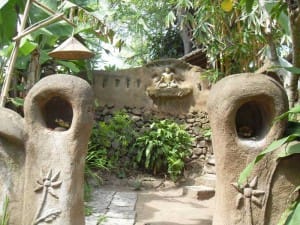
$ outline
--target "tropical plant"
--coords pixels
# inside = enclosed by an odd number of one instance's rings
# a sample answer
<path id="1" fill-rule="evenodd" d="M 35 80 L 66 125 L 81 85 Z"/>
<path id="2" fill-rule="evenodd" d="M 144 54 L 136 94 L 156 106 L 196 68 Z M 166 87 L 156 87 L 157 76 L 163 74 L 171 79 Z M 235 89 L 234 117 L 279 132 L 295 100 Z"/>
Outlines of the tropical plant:
<path id="1" fill-rule="evenodd" d="M 151 171 L 155 174 L 162 172 L 167 172 L 170 176 L 171 179 L 175 181 L 181 174 L 184 168 L 184 162 L 185 158 L 191 154 L 190 148 L 192 143 L 192 139 L 188 133 L 180 126 L 176 123 L 172 121 L 168 120 L 160 120 L 162 121 L 153 122 L 148 130 L 142 135 L 138 137 L 134 146 L 137 153 L 136 160 L 139 165 Z"/>
<path id="2" fill-rule="evenodd" d="M 121 176 L 132 164 L 130 158 L 130 149 L 135 139 L 136 134 L 135 133 L 132 121 L 126 113 L 122 111 L 119 111 L 114 113 L 112 117 L 109 121 L 105 122 L 100 121 L 94 126 L 90 140 L 88 146 L 88 151 L 86 159 L 86 168 L 87 172 L 91 172 L 96 169 L 97 170 L 116 170 Z"/>

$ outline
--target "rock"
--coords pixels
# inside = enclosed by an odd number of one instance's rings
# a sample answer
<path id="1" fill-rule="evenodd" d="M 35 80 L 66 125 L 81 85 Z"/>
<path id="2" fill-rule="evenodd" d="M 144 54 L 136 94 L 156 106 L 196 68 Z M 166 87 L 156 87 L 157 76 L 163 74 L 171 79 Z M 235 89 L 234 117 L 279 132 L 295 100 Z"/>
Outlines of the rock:
<path id="1" fill-rule="evenodd" d="M 110 104 L 108 105 L 107 106 L 108 109 L 113 109 L 114 108 L 114 104 Z"/>
<path id="2" fill-rule="evenodd" d="M 132 111 L 132 114 L 139 116 L 143 115 L 142 114 L 141 110 L 136 108 L 135 107 Z"/>
<path id="3" fill-rule="evenodd" d="M 200 200 L 207 200 L 215 196 L 215 190 L 211 188 L 207 187 L 207 189 L 204 189 L 197 192 L 197 199 Z"/>
<path id="4" fill-rule="evenodd" d="M 215 157 L 213 156 L 209 156 L 207 162 L 207 164 L 211 165 L 215 165 Z"/>
<path id="5" fill-rule="evenodd" d="M 193 150 L 194 154 L 197 154 L 195 155 L 200 156 L 202 153 L 203 155 L 203 152 L 201 148 L 194 148 Z"/>
<path id="6" fill-rule="evenodd" d="M 208 123 L 204 124 L 202 126 L 203 129 L 210 129 L 210 124 Z"/>
<path id="7" fill-rule="evenodd" d="M 130 118 L 135 122 L 142 120 L 143 119 L 139 116 L 134 115 Z"/>
<path id="8" fill-rule="evenodd" d="M 203 141 L 198 142 L 197 148 L 198 147 L 202 148 L 207 147 L 206 141 L 205 140 L 201 140 Z"/>

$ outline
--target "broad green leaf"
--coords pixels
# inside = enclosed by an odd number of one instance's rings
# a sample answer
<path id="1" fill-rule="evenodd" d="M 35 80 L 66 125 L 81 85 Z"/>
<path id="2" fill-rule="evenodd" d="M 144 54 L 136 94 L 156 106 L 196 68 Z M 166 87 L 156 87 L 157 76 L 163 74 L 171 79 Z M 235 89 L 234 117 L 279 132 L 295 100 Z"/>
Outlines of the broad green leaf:
<path id="1" fill-rule="evenodd" d="M 299 154 L 300 152 L 300 143 L 291 143 L 286 147 L 288 148 L 283 149 L 282 152 L 279 153 L 278 157 L 280 158 L 287 157 L 294 154 Z"/>
<path id="2" fill-rule="evenodd" d="M 297 202 L 297 204 L 293 212 L 289 218 L 288 219 L 286 225 L 299 225 L 300 223 L 300 202 Z"/>
<path id="3" fill-rule="evenodd" d="M 296 67 L 283 67 L 284 69 L 294 74 L 300 75 L 300 68 Z"/>
<path id="4" fill-rule="evenodd" d="M 76 65 L 75 63 L 71 62 L 64 61 L 58 60 L 57 62 L 62 65 L 68 68 L 75 73 L 81 72 L 80 71 L 80 70 Z"/>
<path id="5" fill-rule="evenodd" d="M 19 50 L 22 55 L 26 56 L 30 54 L 31 52 L 37 48 L 38 44 L 30 41 L 27 39 L 23 39 L 21 42 L 21 44 Z"/>
<path id="6" fill-rule="evenodd" d="M 24 104 L 24 99 L 17 97 L 13 98 L 8 99 L 16 106 L 23 106 Z"/>
<path id="7" fill-rule="evenodd" d="M 294 134 L 290 135 L 281 139 L 274 141 L 264 150 L 258 155 L 256 157 L 242 172 L 239 177 L 238 182 L 239 185 L 243 185 L 247 180 L 254 167 L 266 154 L 274 151 L 284 144 L 294 140 L 298 137 L 300 137 L 300 135 L 298 134 Z"/>
<path id="8" fill-rule="evenodd" d="M 277 225 L 287 225 L 286 223 L 291 214 L 293 213 L 297 205 L 297 202 L 294 202 L 287 208 L 286 209 L 281 216 L 279 222 L 278 221 Z"/>
<path id="9" fill-rule="evenodd" d="M 300 105 L 296 105 L 296 106 L 292 108 L 288 111 L 282 114 L 274 119 L 274 122 L 276 122 L 285 118 L 288 117 L 289 114 L 294 113 L 292 114 L 299 113 L 300 113 Z"/>
<path id="10" fill-rule="evenodd" d="M 10 42 L 16 33 L 17 25 L 17 15 L 15 10 L 15 6 L 13 1 L 10 1 L 2 7 L 0 11 L 0 20 L 4 23 L 1 23 L 2 29 L 0 29 L 0 45 Z"/>
<path id="11" fill-rule="evenodd" d="M 44 63 L 50 59 L 51 59 L 51 58 L 45 50 L 42 50 L 40 53 L 39 63 L 42 64 Z"/>

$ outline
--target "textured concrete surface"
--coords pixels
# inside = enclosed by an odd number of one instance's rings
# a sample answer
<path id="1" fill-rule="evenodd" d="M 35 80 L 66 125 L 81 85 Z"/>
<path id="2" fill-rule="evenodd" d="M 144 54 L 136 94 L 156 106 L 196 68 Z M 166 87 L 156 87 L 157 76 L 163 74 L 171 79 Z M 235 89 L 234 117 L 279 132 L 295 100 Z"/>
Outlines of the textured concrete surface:
<path id="1" fill-rule="evenodd" d="M 135 223 L 136 213 L 135 208 L 137 200 L 137 192 L 120 191 L 108 190 L 99 188 L 101 189 L 95 189 L 92 194 L 92 200 L 85 204 L 92 209 L 92 215 L 86 217 L 86 225 L 134 225 Z"/>
<path id="2" fill-rule="evenodd" d="M 160 190 L 152 190 L 139 192 L 139 195 L 136 209 L 137 211 L 136 225 L 212 225 L 212 217 L 214 205 L 214 198 L 207 200 L 203 201 L 199 201 L 196 197 L 192 197 L 189 195 L 183 197 L 183 187 L 179 188 L 167 188 Z"/>

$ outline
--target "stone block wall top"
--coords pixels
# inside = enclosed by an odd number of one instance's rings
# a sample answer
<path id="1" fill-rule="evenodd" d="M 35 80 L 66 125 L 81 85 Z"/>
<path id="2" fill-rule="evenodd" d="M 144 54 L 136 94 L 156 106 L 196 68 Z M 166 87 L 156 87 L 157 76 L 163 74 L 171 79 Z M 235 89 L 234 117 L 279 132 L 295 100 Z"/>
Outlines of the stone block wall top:
<path id="1" fill-rule="evenodd" d="M 131 107 L 142 107 L 150 109 L 155 109 L 163 112 L 175 114 L 186 113 L 196 109 L 200 111 L 205 109 L 208 86 L 206 81 L 200 79 L 202 70 L 200 67 L 195 67 L 176 59 L 165 59 L 150 63 L 143 67 L 116 71 L 112 72 L 98 71 L 94 71 L 94 81 L 93 88 L 96 96 L 101 106 L 113 104 L 116 108 Z"/>

